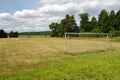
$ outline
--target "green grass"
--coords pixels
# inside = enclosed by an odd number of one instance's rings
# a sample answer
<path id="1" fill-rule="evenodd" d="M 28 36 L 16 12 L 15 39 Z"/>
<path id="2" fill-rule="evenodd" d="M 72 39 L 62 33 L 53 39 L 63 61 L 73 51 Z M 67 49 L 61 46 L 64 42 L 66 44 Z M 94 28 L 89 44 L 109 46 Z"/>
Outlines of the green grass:
<path id="1" fill-rule="evenodd" d="M 65 53 L 63 52 L 64 46 L 64 39 L 58 38 L 15 38 L 11 39 L 0 39 L 0 80 L 120 80 L 120 52 L 119 47 L 116 48 L 118 49 L 108 50 L 101 50 L 93 52 L 91 51 L 76 53 Z M 120 43 L 116 43 L 116 42 L 111 43 L 115 46 L 118 46 L 120 45 Z"/>
<path id="2" fill-rule="evenodd" d="M 90 54 L 76 55 L 79 56 L 75 59 L 70 60 L 59 64 L 60 63 L 56 63 L 56 64 L 44 67 L 39 67 L 39 66 L 30 70 L 26 71 L 22 71 L 9 74 L 0 75 L 0 80 L 119 80 L 120 78 L 120 52 L 118 51 L 108 51 L 104 52 L 99 52 Z"/>

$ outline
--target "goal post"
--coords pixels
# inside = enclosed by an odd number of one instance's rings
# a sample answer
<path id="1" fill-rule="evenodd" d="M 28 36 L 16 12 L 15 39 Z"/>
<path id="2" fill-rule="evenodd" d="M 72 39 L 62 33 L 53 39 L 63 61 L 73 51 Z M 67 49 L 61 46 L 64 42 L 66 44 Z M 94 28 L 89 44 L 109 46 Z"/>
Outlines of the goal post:
<path id="1" fill-rule="evenodd" d="M 92 51 L 105 50 L 110 48 L 111 47 L 110 40 L 110 34 L 106 33 L 74 33 L 66 32 L 65 35 L 65 44 L 64 51 L 67 52 L 77 52 Z"/>

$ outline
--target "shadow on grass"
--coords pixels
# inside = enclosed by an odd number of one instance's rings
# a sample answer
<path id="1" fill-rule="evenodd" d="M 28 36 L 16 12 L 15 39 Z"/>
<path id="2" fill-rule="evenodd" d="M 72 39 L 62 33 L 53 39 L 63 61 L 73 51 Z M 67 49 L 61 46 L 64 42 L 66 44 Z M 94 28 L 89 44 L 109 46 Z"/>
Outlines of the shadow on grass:
<path id="1" fill-rule="evenodd" d="M 116 49 L 110 48 L 111 49 L 102 50 L 90 51 L 78 52 L 64 52 L 64 54 L 74 56 L 82 55 L 87 54 L 96 54 L 100 52 L 115 51 L 116 51 Z"/>

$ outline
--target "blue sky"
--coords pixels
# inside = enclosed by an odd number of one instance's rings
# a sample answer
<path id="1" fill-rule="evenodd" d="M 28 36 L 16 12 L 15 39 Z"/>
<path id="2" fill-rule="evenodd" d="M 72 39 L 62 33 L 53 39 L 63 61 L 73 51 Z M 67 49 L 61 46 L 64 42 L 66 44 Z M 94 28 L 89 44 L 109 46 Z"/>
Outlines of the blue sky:
<path id="1" fill-rule="evenodd" d="M 40 7 L 41 4 L 40 4 L 38 0 L 0 0 L 0 13 L 4 13 L 8 12 L 9 13 L 13 13 L 19 10 L 20 11 L 24 9 L 37 9 L 35 8 Z"/>
<path id="2" fill-rule="evenodd" d="M 51 22 L 60 22 L 60 20 L 64 18 L 66 14 L 74 15 L 77 23 L 78 23 L 79 26 L 79 23 L 80 22 L 78 14 L 81 13 L 86 12 L 90 14 L 90 18 L 91 16 L 95 16 L 97 18 L 98 15 L 101 10 L 105 9 L 109 11 L 112 10 L 116 11 L 120 9 L 120 4 L 119 0 L 0 0 L 0 29 L 3 29 L 8 32 L 12 30 L 21 32 L 30 31 L 44 31 L 49 30 L 49 24 L 51 24 Z"/>

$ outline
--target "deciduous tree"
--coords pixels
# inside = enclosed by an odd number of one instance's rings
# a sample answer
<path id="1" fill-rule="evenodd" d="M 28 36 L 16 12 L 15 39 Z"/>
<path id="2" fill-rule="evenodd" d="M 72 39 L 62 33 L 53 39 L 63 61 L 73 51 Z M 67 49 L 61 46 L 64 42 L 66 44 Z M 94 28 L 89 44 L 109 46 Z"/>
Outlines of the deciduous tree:
<path id="1" fill-rule="evenodd" d="M 2 28 L 0 31 L 0 38 L 7 38 L 7 34 Z"/>

